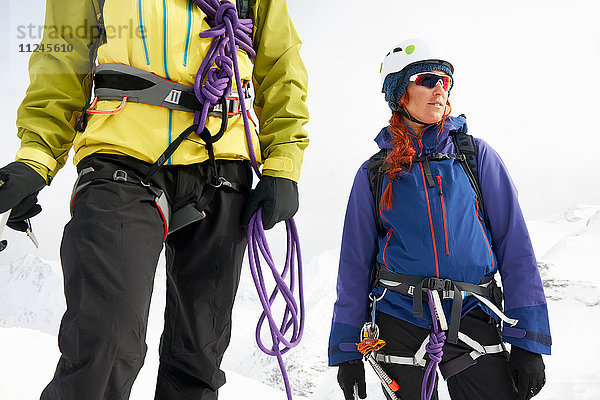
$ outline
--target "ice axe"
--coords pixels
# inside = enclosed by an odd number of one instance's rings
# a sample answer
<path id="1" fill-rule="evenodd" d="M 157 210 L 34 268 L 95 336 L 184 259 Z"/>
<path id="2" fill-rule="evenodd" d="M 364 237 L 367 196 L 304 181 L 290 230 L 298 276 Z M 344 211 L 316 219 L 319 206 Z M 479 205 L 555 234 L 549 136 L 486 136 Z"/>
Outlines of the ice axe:
<path id="1" fill-rule="evenodd" d="M 0 214 L 0 239 L 3 232 L 3 230 L 8 220 L 11 211 L 10 209 L 4 213 Z M 7 241 L 5 240 L 1 240 L 0 243 L 0 251 L 3 251 L 7 246 Z"/>
<path id="2" fill-rule="evenodd" d="M 2 234 L 7 222 L 10 215 L 11 209 L 10 209 L 5 212 L 1 214 L 0 215 L 0 239 L 2 236 Z M 7 241 L 5 240 L 1 240 L 0 243 L 0 251 L 3 251 L 7 246 Z M 0 187 L 1 187 L 6 183 L 2 180 L 0 180 Z"/>

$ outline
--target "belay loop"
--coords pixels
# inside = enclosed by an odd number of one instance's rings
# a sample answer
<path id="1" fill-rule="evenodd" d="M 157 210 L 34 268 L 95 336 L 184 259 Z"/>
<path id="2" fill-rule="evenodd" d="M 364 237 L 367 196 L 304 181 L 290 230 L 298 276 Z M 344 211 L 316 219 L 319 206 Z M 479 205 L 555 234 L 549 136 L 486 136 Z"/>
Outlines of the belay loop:
<path id="1" fill-rule="evenodd" d="M 285 265 L 282 272 L 278 272 L 269 250 L 262 224 L 262 207 L 251 218 L 248 230 L 248 252 L 250 268 L 263 310 L 256 329 L 256 339 L 258 347 L 265 353 L 276 357 L 282 374 L 288 400 L 292 399 L 291 389 L 282 356 L 300 342 L 304 327 L 304 305 L 301 255 L 297 230 L 294 219 L 286 220 L 287 240 L 287 252 Z M 203 38 L 213 38 L 210 48 L 199 69 L 195 79 L 194 90 L 197 98 L 204 106 L 201 112 L 195 112 L 194 123 L 198 125 L 198 134 L 203 135 L 209 107 L 215 105 L 219 98 L 228 98 L 232 85 L 232 77 L 235 77 L 237 90 L 242 98 L 242 85 L 237 58 L 237 52 L 241 47 L 251 58 L 256 55 L 251 38 L 253 24 L 251 19 L 239 19 L 235 6 L 228 1 L 210 0 L 192 0 L 207 16 L 206 20 L 211 28 L 199 34 Z M 254 172 L 260 177 L 253 144 L 248 113 L 244 100 L 240 101 L 249 156 Z M 270 309 L 276 297 L 281 293 L 286 303 L 285 313 L 280 327 L 275 323 Z M 260 254 L 264 258 L 271 269 L 276 286 L 268 298 L 260 264 Z M 265 318 L 268 321 L 273 344 L 270 349 L 263 345 L 260 335 Z M 298 283 L 299 304 L 295 301 L 294 294 L 296 279 Z M 284 335 L 293 327 L 291 339 L 287 340 Z M 290 286 L 284 281 L 289 274 Z M 212 144 L 207 146 L 210 155 Z"/>

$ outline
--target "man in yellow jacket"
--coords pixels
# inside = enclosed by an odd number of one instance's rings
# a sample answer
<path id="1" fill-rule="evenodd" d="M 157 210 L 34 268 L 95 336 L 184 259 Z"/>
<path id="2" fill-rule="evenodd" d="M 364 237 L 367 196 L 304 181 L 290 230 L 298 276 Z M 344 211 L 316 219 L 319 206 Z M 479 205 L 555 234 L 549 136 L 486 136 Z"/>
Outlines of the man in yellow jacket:
<path id="1" fill-rule="evenodd" d="M 195 0 L 77 0 L 66 5 L 58 0 L 47 0 L 44 36 L 40 45 L 49 50 L 33 54 L 29 69 L 31 82 L 17 116 L 18 134 L 22 141 L 14 162 L 0 169 L 0 213 L 13 209 L 7 226 L 26 232 L 31 217 L 42 211 L 35 197 L 65 163 L 72 147 L 79 175 L 71 201 L 72 218 L 65 228 L 61 249 L 67 307 L 59 332 L 60 359 L 53 379 L 41 394 L 41 400 L 119 400 L 129 398 L 131 387 L 143 363 L 148 312 L 156 265 L 164 243 L 167 262 L 167 300 L 155 400 L 217 399 L 217 389 L 226 382 L 219 365 L 230 338 L 232 305 L 237 288 L 246 241 L 244 226 L 259 206 L 263 207 L 263 225 L 268 229 L 278 221 L 292 217 L 298 208 L 297 184 L 303 152 L 309 141 L 303 125 L 309 120 L 306 105 L 307 74 L 299 54 L 301 43 L 289 17 L 285 0 L 237 0 L 238 14 L 252 19 L 253 59 L 243 49 L 236 52 L 243 89 L 233 86 L 228 100 L 221 109 L 212 107 L 205 126 L 214 135 L 227 115 L 227 129 L 211 148 L 201 136 L 189 134 L 171 154 L 164 151 L 194 122 L 195 107 L 175 105 L 194 84 L 196 74 L 211 45 L 211 39 L 198 36 L 209 29 L 211 21 Z M 252 145 L 247 144 L 240 102 L 245 101 L 250 81 L 255 91 L 254 110 L 258 118 L 258 134 L 252 129 Z M 252 191 L 251 154 L 263 165 L 263 177 Z M 92 78 L 99 101 L 90 104 Z M 101 90 L 116 91 L 117 96 L 100 96 Z"/>

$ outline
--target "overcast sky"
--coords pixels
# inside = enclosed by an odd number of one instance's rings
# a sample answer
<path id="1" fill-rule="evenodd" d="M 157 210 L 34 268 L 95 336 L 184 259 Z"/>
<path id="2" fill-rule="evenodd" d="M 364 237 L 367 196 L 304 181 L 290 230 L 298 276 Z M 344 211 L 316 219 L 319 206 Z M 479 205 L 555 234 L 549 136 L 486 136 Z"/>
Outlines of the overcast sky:
<path id="1" fill-rule="evenodd" d="M 455 115 L 466 113 L 471 134 L 483 138 L 500 153 L 517 185 L 523 210 L 527 219 L 549 217 L 577 203 L 600 204 L 600 171 L 596 155 L 600 148 L 599 106 L 595 73 L 600 62 L 600 27 L 596 20 L 600 12 L 600 2 L 596 0 L 507 0 L 494 2 L 478 0 L 442 1 L 288 0 L 288 7 L 304 44 L 302 53 L 309 72 L 309 102 L 312 122 L 307 126 L 312 142 L 307 150 L 300 184 L 301 208 L 298 218 L 305 255 L 312 256 L 338 245 L 348 193 L 355 173 L 361 163 L 377 150 L 373 138 L 389 119 L 390 112 L 380 92 L 378 70 L 383 57 L 394 44 L 408 37 L 420 37 L 446 53 L 455 67 L 455 84 L 450 97 Z M 0 146 L 0 164 L 11 162 L 18 147 L 15 125 L 16 108 L 22 99 L 27 83 L 27 56 L 18 52 L 18 45 L 26 42 L 18 37 L 18 26 L 43 23 L 44 0 L 10 0 L 3 5 L 1 33 L 0 124 L 3 142 Z M 67 200 L 74 178 L 74 169 L 70 164 L 41 196 L 45 213 L 33 221 L 43 246 L 38 253 L 48 259 L 57 259 L 62 226 L 68 219 Z M 11 235 L 13 252 L 2 255 L 6 260 L 32 248 L 21 236 Z"/>

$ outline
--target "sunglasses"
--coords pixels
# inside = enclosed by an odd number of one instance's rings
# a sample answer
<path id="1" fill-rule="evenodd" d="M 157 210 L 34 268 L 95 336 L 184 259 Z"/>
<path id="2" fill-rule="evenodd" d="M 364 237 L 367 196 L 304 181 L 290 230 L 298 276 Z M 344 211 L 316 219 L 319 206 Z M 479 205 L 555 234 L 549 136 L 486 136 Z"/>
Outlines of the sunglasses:
<path id="1" fill-rule="evenodd" d="M 439 83 L 440 83 L 444 91 L 448 91 L 452 86 L 452 78 L 447 75 L 441 75 L 430 72 L 425 73 L 419 73 L 411 76 L 409 80 L 419 86 L 424 86 L 429 88 L 433 88 Z"/>

